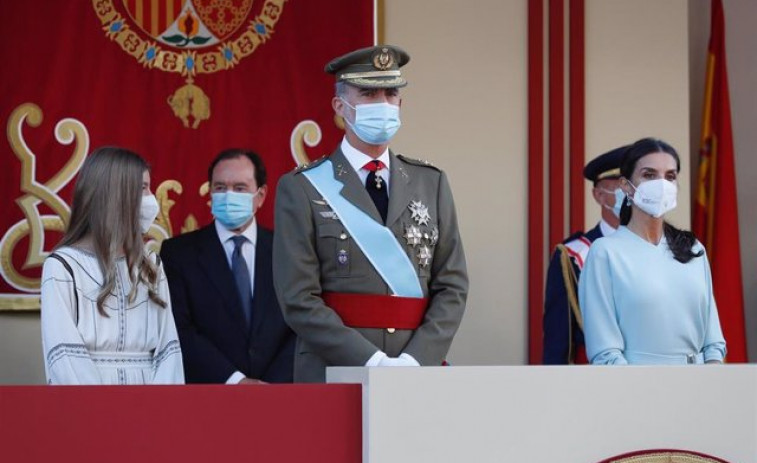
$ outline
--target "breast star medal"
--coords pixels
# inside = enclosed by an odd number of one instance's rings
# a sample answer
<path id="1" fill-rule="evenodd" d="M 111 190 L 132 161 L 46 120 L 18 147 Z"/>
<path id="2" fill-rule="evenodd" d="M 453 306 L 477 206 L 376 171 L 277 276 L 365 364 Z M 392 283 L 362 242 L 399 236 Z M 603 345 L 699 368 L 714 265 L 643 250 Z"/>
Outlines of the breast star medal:
<path id="1" fill-rule="evenodd" d="M 438 229 L 435 225 L 431 230 L 429 234 L 428 240 L 430 246 L 434 246 L 438 243 L 439 237 L 439 231 Z"/>
<path id="2" fill-rule="evenodd" d="M 412 214 L 411 218 L 419 225 L 428 225 L 430 218 L 427 206 L 423 205 L 421 201 L 412 201 L 408 207 Z"/>
<path id="3" fill-rule="evenodd" d="M 412 246 L 416 246 L 421 244 L 422 235 L 420 229 L 416 226 L 411 224 L 406 227 L 404 238 L 406 239 L 407 245 Z"/>
<path id="4" fill-rule="evenodd" d="M 424 245 L 419 248 L 417 255 L 418 260 L 421 267 L 425 267 L 429 266 L 432 256 L 429 246 Z"/>

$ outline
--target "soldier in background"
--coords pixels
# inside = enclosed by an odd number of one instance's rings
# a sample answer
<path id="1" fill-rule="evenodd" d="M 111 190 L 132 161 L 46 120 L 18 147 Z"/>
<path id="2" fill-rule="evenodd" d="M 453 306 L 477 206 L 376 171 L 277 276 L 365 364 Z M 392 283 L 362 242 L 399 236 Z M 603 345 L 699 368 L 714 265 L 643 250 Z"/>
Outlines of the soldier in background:
<path id="1" fill-rule="evenodd" d="M 612 234 L 619 225 L 619 213 L 623 195 L 620 185 L 620 168 L 624 154 L 628 146 L 623 146 L 598 156 L 586 165 L 583 172 L 585 178 L 593 182 L 592 196 L 601 209 L 601 220 L 595 227 L 585 233 L 581 231 L 573 234 L 556 247 L 549 265 L 547 276 L 543 325 L 543 364 L 587 364 L 584 345 L 583 324 L 577 294 L 578 280 L 591 244 L 598 238 Z"/>

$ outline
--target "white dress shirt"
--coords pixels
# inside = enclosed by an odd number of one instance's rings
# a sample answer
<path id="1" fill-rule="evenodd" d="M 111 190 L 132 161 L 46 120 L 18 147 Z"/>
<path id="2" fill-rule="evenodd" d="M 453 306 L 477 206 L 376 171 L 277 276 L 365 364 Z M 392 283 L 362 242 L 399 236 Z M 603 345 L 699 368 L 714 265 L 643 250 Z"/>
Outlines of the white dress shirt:
<path id="1" fill-rule="evenodd" d="M 255 254 L 257 235 L 256 217 L 253 219 L 249 226 L 240 234 L 246 237 L 247 241 L 242 244 L 242 254 L 248 269 L 253 297 L 255 288 L 254 282 L 255 280 Z M 220 241 L 224 249 L 229 267 L 231 269 L 232 260 L 232 256 L 235 246 L 232 238 L 238 235 L 229 230 L 217 221 L 215 221 L 215 227 Z M 227 379 L 226 384 L 236 384 L 246 377 L 242 372 L 236 371 Z"/>
<path id="2" fill-rule="evenodd" d="M 341 144 L 341 148 L 342 152 L 359 177 L 364 186 L 370 171 L 364 168 L 367 163 L 374 160 L 381 161 L 385 167 L 375 173 L 384 181 L 387 188 L 387 194 L 389 194 L 390 188 L 390 159 L 388 147 L 378 158 L 375 159 L 361 152 L 349 144 L 345 136 Z"/>

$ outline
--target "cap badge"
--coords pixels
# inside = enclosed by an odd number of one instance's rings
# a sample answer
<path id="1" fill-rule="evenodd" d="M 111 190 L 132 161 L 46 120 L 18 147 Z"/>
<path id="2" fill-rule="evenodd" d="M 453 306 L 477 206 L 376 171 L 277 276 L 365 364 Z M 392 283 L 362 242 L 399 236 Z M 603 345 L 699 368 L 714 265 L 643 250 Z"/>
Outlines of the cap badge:
<path id="1" fill-rule="evenodd" d="M 390 53 L 388 48 L 382 48 L 380 53 L 376 54 L 373 59 L 373 64 L 376 69 L 382 70 L 386 70 L 390 68 L 394 65 L 394 56 Z"/>

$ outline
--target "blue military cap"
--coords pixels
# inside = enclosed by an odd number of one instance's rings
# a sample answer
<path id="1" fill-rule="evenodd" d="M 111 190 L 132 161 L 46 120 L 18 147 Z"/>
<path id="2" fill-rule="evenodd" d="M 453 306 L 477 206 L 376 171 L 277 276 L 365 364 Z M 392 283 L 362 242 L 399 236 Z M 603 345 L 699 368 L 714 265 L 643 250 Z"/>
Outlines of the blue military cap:
<path id="1" fill-rule="evenodd" d="M 586 179 L 591 181 L 595 184 L 600 180 L 610 178 L 620 178 L 620 168 L 626 152 L 630 145 L 618 147 L 595 158 L 586 165 L 582 173 Z"/>
<path id="2" fill-rule="evenodd" d="M 407 86 L 407 82 L 403 77 L 400 70 L 410 59 L 409 55 L 400 47 L 389 45 L 380 45 L 356 50 L 331 60 L 325 67 L 325 71 L 336 76 L 337 81 L 342 81 L 359 88 L 395 88 Z"/>

